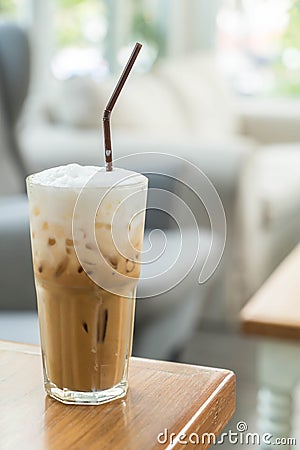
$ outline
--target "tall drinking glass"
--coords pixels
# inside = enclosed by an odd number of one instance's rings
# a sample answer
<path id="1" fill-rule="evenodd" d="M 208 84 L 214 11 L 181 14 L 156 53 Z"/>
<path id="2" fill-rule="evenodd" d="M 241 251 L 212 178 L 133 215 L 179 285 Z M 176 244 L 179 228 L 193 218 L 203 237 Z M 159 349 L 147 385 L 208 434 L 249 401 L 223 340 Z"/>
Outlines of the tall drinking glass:
<path id="1" fill-rule="evenodd" d="M 120 169 L 107 172 L 100 168 L 72 164 L 44 171 L 27 177 L 27 190 L 29 199 L 32 252 L 40 328 L 45 390 L 51 396 L 64 403 L 95 404 L 107 402 L 126 395 L 128 384 L 127 376 L 129 358 L 131 354 L 136 290 L 140 269 L 147 191 L 147 178 L 140 174 Z"/>

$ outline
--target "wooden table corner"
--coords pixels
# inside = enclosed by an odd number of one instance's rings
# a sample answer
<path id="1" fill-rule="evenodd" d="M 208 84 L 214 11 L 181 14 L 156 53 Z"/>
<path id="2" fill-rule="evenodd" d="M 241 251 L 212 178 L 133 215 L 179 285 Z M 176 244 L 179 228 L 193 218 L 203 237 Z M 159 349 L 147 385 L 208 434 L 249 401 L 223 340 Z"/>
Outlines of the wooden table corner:
<path id="1" fill-rule="evenodd" d="M 212 433 L 217 436 L 229 421 L 235 410 L 235 376 L 232 371 L 168 362 L 136 358 L 131 358 L 129 376 L 129 391 L 126 398 L 102 405 L 94 406 L 65 405 L 46 396 L 43 389 L 40 349 L 36 346 L 0 341 L 0 421 L 1 425 L 0 446 L 2 450 L 28 449 L 33 450 L 95 449 L 140 450 L 195 448 L 195 444 L 189 442 L 190 435 L 202 437 L 206 433 Z M 209 442 L 203 442 L 201 449 L 209 448 Z M 187 444 L 181 444 L 181 439 L 186 439 Z"/>

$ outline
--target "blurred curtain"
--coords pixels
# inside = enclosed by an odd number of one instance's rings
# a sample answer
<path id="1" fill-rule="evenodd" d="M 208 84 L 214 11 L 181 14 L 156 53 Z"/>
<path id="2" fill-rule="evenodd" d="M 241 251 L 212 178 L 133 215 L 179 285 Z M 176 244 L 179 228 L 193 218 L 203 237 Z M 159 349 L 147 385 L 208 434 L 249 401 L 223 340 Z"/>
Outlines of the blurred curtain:
<path id="1" fill-rule="evenodd" d="M 54 4 L 53 0 L 30 0 L 30 9 L 31 21 L 30 33 L 32 53 L 32 75 L 31 90 L 35 93 L 45 90 L 45 86 L 49 86 L 49 81 L 51 77 L 51 70 L 50 65 L 53 48 L 53 24 Z"/>
<path id="2" fill-rule="evenodd" d="M 169 13 L 165 17 L 165 23 L 167 31 L 166 54 L 172 56 L 179 56 L 197 50 L 213 50 L 215 46 L 216 20 L 217 13 L 222 0 L 167 0 Z"/>
<path id="3" fill-rule="evenodd" d="M 215 45 L 216 18 L 218 10 L 222 0 L 141 0 L 142 5 L 156 23 L 157 27 L 164 41 L 164 52 L 159 53 L 164 56 L 179 56 L 197 50 L 213 50 Z M 106 0 L 109 18 L 109 26 L 107 40 L 107 57 L 111 70 L 114 71 L 118 66 L 116 59 L 118 51 L 126 41 L 130 35 L 130 30 L 132 18 L 134 10 L 134 2 L 131 0 Z"/>
<path id="4" fill-rule="evenodd" d="M 110 71 L 114 73 L 118 69 L 117 56 L 118 52 L 128 37 L 130 31 L 132 12 L 133 14 L 133 5 L 131 0 L 106 0 L 108 15 L 108 30 L 106 40 L 107 43 L 106 48 L 106 58 L 109 64 Z"/>

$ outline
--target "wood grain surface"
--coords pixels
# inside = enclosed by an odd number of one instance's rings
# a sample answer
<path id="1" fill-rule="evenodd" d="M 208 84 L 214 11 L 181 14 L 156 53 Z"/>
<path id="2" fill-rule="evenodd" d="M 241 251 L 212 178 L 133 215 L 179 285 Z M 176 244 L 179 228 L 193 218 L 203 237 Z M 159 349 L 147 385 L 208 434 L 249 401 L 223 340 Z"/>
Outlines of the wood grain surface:
<path id="1" fill-rule="evenodd" d="M 175 439 L 171 444 L 170 433 L 185 433 L 188 440 L 190 433 L 196 433 L 200 436 L 204 433 L 220 433 L 234 412 L 235 406 L 235 377 L 232 372 L 225 370 L 151 360 L 131 358 L 129 381 L 130 387 L 127 397 L 104 405 L 92 406 L 64 405 L 46 396 L 43 389 L 41 359 L 39 347 L 0 341 L 0 450 L 89 449 L 143 450 L 160 449 L 197 448 L 206 449 L 209 445 L 198 446 L 181 444 Z M 167 442 L 162 444 L 158 442 L 157 435 L 165 430 L 169 430 Z"/>
<path id="2" fill-rule="evenodd" d="M 300 244 L 294 250 L 274 272 L 261 288 L 249 302 L 241 312 L 241 319 L 242 329 L 245 333 L 264 336 L 294 340 L 300 340 Z"/>

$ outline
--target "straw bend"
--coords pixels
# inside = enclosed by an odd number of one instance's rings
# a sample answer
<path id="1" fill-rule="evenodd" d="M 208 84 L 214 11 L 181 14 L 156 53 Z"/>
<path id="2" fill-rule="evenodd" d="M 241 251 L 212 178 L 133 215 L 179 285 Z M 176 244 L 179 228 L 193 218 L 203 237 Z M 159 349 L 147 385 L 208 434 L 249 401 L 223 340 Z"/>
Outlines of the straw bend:
<path id="1" fill-rule="evenodd" d="M 107 109 L 105 109 L 103 115 L 103 121 L 110 120 L 111 111 Z"/>

